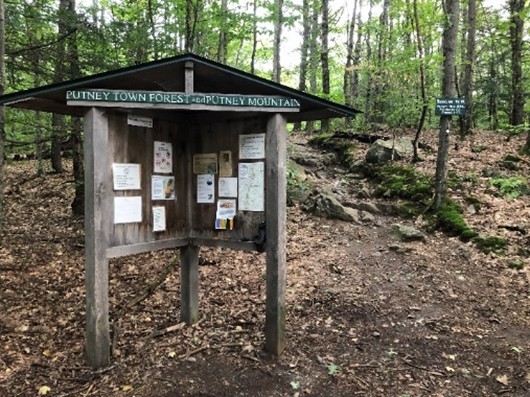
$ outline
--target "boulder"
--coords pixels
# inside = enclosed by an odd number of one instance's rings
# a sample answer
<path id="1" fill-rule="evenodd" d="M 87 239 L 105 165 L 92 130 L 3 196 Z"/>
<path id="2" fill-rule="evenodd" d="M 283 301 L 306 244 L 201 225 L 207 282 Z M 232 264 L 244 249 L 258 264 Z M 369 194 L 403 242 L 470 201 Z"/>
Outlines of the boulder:
<path id="1" fill-rule="evenodd" d="M 365 159 L 367 163 L 384 163 L 393 160 L 398 160 L 406 158 L 411 158 L 413 154 L 413 144 L 411 139 L 407 138 L 398 138 L 394 139 L 386 140 L 379 139 L 372 144 L 365 155 Z"/>
<path id="2" fill-rule="evenodd" d="M 402 241 L 425 241 L 426 237 L 424 233 L 417 229 L 413 227 L 400 224 L 392 224 L 392 230 L 398 238 Z"/>
<path id="3" fill-rule="evenodd" d="M 331 219 L 337 219 L 345 221 L 360 223 L 360 218 L 359 211 L 355 209 L 343 206 L 334 196 L 332 193 L 322 191 L 314 190 L 307 199 L 305 205 L 305 210 L 319 217 Z"/>

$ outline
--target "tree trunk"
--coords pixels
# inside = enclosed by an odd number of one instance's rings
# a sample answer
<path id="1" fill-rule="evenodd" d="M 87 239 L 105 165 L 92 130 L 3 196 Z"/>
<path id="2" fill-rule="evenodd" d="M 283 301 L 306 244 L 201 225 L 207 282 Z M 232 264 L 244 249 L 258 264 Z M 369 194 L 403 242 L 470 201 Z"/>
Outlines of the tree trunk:
<path id="1" fill-rule="evenodd" d="M 510 40 L 511 48 L 512 70 L 512 86 L 510 125 L 514 126 L 524 124 L 524 106 L 525 102 L 523 81 L 522 62 L 522 48 L 524 27 L 524 23 L 521 14 L 525 6 L 525 0 L 509 0 L 510 14 Z"/>
<path id="2" fill-rule="evenodd" d="M 459 10 L 460 0 L 444 0 L 444 12 L 446 20 L 442 40 L 442 48 L 444 60 L 443 64 L 442 97 L 456 97 L 455 53 L 456 52 L 459 16 Z M 449 140 L 451 124 L 451 116 L 441 116 L 440 124 L 438 150 L 436 167 L 435 182 L 435 192 L 433 208 L 436 212 L 441 206 L 446 197 L 447 192 L 448 160 Z"/>
<path id="3" fill-rule="evenodd" d="M 418 57 L 420 62 L 419 67 L 419 74 L 421 98 L 422 103 L 420 116 L 413 142 L 413 157 L 412 161 L 415 162 L 419 161 L 418 148 L 419 139 L 425 120 L 428 108 L 426 89 L 426 85 L 424 55 L 423 40 L 421 35 L 420 20 L 418 15 L 417 0 L 413 0 L 413 24 L 415 28 L 417 48 Z"/>
<path id="4" fill-rule="evenodd" d="M 81 121 L 78 117 L 73 117 L 71 121 L 72 152 L 73 172 L 75 191 L 74 199 L 71 205 L 73 214 L 79 216 L 84 215 L 85 188 L 84 179 L 84 163 L 83 152 L 82 129 L 83 125 Z M 81 73 L 79 63 L 79 56 L 77 42 L 77 34 L 74 33 L 68 37 L 68 46 L 69 78 L 74 79 L 80 77 Z M 76 13 L 76 4 L 75 0 L 70 0 L 69 8 L 70 18 L 74 18 Z"/>
<path id="5" fill-rule="evenodd" d="M 4 227 L 4 169 L 5 147 L 5 106 L 0 104 L 0 241 L 2 241 Z M 5 56 L 5 29 L 4 6 L 4 1 L 0 0 L 0 96 L 5 93 L 5 66 L 4 62 Z"/>
<path id="6" fill-rule="evenodd" d="M 329 99 L 330 91 L 330 82 L 329 59 L 329 42 L 328 38 L 329 32 L 329 0 L 322 0 L 322 13 L 321 36 L 322 47 L 321 50 L 322 83 L 322 88 L 325 99 Z M 321 122 L 321 130 L 325 131 L 329 130 L 330 123 L 329 119 L 322 119 Z"/>
<path id="7" fill-rule="evenodd" d="M 253 39 L 251 57 L 250 73 L 255 75 L 255 63 L 256 61 L 257 43 L 258 32 L 257 27 L 257 0 L 254 0 L 253 3 Z"/>
<path id="8" fill-rule="evenodd" d="M 362 35 L 362 31 L 363 25 L 361 11 L 363 7 L 363 3 L 362 0 L 359 0 L 359 3 L 357 17 L 357 37 L 354 49 L 353 56 L 353 70 L 351 87 L 352 103 L 352 107 L 354 100 L 358 99 L 359 95 L 359 69 L 358 67 L 360 63 L 361 53 Z"/>
<path id="9" fill-rule="evenodd" d="M 317 75 L 319 60 L 318 26 L 319 24 L 319 14 L 316 0 L 312 0 L 311 3 L 312 12 L 311 17 L 311 26 L 309 48 L 309 66 L 308 70 L 309 78 L 309 89 L 312 94 L 316 93 L 317 89 Z M 315 123 L 309 120 L 306 124 L 306 131 L 310 133 L 314 131 L 315 127 Z"/>
<path id="10" fill-rule="evenodd" d="M 228 20 L 227 16 L 228 12 L 228 7 L 227 0 L 221 0 L 221 14 L 220 19 L 221 23 L 219 37 L 218 50 L 218 54 L 217 58 L 218 62 L 223 63 L 227 63 L 227 49 L 228 45 L 227 40 L 227 30 Z"/>
<path id="11" fill-rule="evenodd" d="M 310 22 L 310 15 L 309 0 L 303 0 L 302 11 L 302 19 L 303 29 L 301 49 L 300 71 L 298 89 L 303 92 L 307 91 L 307 86 L 306 82 L 307 78 L 308 62 L 308 52 L 309 46 L 311 25 Z M 300 121 L 294 124 L 294 130 L 301 130 L 302 126 Z"/>
<path id="12" fill-rule="evenodd" d="M 467 109 L 466 114 L 461 119 L 461 138 L 470 134 L 473 127 L 473 73 L 475 61 L 476 22 L 476 0 L 467 0 L 467 27 L 466 49 L 464 67 L 464 74 L 462 84 L 463 95 L 466 101 Z"/>
<path id="13" fill-rule="evenodd" d="M 366 80 L 366 89 L 364 97 L 364 116 L 366 124 L 372 122 L 372 81 L 373 83 L 372 73 L 367 73 Z M 371 29 L 368 29 L 364 38 L 366 47 L 366 53 L 365 57 L 368 63 L 372 63 L 373 61 L 372 57 L 371 34 Z M 373 6 L 373 2 L 369 1 L 368 21 L 371 21 L 372 17 Z"/>
<path id="14" fill-rule="evenodd" d="M 151 40 L 152 38 L 153 44 L 153 50 L 154 60 L 158 60 L 159 55 L 158 54 L 157 36 L 156 32 L 156 28 L 154 19 L 153 0 L 148 0 L 148 16 L 150 24 Z M 75 0 L 74 1 L 74 11 L 75 9 Z"/>
<path id="15" fill-rule="evenodd" d="M 60 83 L 66 79 L 65 73 L 66 71 L 66 42 L 65 38 L 69 29 L 69 14 L 70 0 L 60 0 L 58 12 L 58 35 L 59 39 L 56 45 L 56 52 L 57 50 L 54 78 L 54 83 Z M 52 117 L 52 131 L 51 154 L 51 165 L 54 172 L 59 173 L 63 173 L 63 168 L 61 152 L 62 141 L 66 132 L 64 117 L 63 115 L 55 114 Z"/>
<path id="16" fill-rule="evenodd" d="M 353 106 L 352 88 L 353 61 L 355 21 L 356 21 L 357 13 L 358 0 L 354 0 L 353 12 L 350 20 L 347 25 L 347 44 L 346 61 L 343 79 L 343 89 L 345 101 L 345 105 L 351 107 Z M 351 122 L 351 118 L 347 118 L 346 125 L 349 125 Z"/>
<path id="17" fill-rule="evenodd" d="M 283 6 L 284 0 L 276 0 L 275 14 L 274 19 L 274 37 L 273 60 L 273 65 L 272 80 L 277 83 L 281 83 L 281 63 L 280 59 L 281 45 L 281 41 L 283 18 Z"/>

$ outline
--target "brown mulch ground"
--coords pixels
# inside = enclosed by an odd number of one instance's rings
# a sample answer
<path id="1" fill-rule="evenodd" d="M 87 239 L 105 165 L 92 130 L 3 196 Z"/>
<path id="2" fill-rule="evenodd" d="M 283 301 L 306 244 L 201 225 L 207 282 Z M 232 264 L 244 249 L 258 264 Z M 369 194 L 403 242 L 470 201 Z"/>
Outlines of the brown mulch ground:
<path id="1" fill-rule="evenodd" d="M 6 226 L 0 254 L 0 396 L 79 396 L 490 396 L 529 396 L 530 392 L 530 266 L 518 271 L 507 266 L 509 259 L 529 259 L 517 254 L 530 246 L 528 234 L 498 226 L 530 224 L 530 195 L 512 201 L 496 196 L 482 170 L 497 167 L 504 155 L 521 148 L 524 136 L 507 141 L 500 135 L 483 132 L 451 150 L 451 169 L 469 180 L 450 195 L 463 202 L 466 195 L 474 194 L 482 203 L 479 213 L 466 213 L 466 221 L 482 234 L 506 237 L 510 242 L 507 255 L 483 254 L 473 245 L 438 233 L 428 234 L 426 242 L 399 243 L 390 232 L 391 224 L 413 222 L 381 216 L 361 225 L 312 217 L 296 206 L 289 209 L 287 349 L 281 357 L 271 357 L 263 352 L 264 306 L 264 255 L 209 249 L 201 250 L 201 320 L 194 326 L 179 324 L 179 272 L 172 273 L 153 295 L 133 308 L 126 307 L 162 270 L 176 253 L 165 251 L 110 261 L 111 320 L 118 325 L 119 335 L 112 366 L 98 371 L 89 370 L 84 363 L 84 248 L 82 220 L 72 218 L 69 208 L 73 192 L 72 183 L 63 175 L 34 176 L 36 164 L 29 162 L 11 163 L 6 170 Z M 348 194 L 349 175 L 338 167 L 308 173 L 312 182 Z M 292 151 L 304 151 L 317 158 L 321 155 L 306 145 L 304 137 L 294 135 Z M 425 159 L 421 166 L 427 172 L 432 172 L 436 153 L 422 153 Z M 528 176 L 530 167 L 526 157 L 518 170 L 504 172 Z M 154 332 L 172 327 L 170 332 L 158 335 Z M 398 243 L 405 249 L 398 252 L 391 248 Z M 478 144 L 487 148 L 480 151 L 473 150 Z"/>

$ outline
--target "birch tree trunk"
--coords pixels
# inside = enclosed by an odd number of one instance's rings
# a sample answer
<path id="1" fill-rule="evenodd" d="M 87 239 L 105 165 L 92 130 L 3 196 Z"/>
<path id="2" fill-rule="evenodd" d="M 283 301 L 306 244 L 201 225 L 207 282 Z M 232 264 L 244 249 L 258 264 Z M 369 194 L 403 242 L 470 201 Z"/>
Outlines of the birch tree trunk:
<path id="1" fill-rule="evenodd" d="M 445 0 L 444 3 L 445 24 L 443 33 L 442 44 L 443 55 L 444 59 L 443 64 L 442 97 L 456 97 L 456 91 L 455 54 L 456 52 L 459 17 L 459 12 L 460 0 Z M 447 192 L 448 162 L 448 155 L 451 124 L 451 116 L 441 116 L 435 179 L 435 192 L 433 208 L 436 212 L 441 206 L 446 197 Z"/>

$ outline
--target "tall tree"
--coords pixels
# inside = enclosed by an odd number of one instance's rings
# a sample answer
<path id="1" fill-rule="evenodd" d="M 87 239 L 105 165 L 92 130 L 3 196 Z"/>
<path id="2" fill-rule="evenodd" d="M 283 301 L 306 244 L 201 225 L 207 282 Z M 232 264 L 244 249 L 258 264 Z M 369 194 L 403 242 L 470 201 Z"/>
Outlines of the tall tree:
<path id="1" fill-rule="evenodd" d="M 460 0 L 444 0 L 444 13 L 446 17 L 442 40 L 443 62 L 442 93 L 442 97 L 456 97 L 456 65 L 455 56 L 457 44 L 457 39 L 459 19 L 459 12 Z M 451 125 L 451 116 L 446 116 L 442 115 L 440 118 L 440 125 L 435 180 L 435 193 L 433 205 L 434 210 L 438 210 L 441 206 L 447 194 L 448 160 L 449 141 Z"/>
<path id="2" fill-rule="evenodd" d="M 424 125 L 427 112 L 427 105 L 428 107 L 426 88 L 425 65 L 425 60 L 423 42 L 421 31 L 417 0 L 413 0 L 413 25 L 415 28 L 416 37 L 417 55 L 419 62 L 419 75 L 420 85 L 421 107 L 420 117 L 418 123 L 413 143 L 413 162 L 419 161 L 418 148 L 419 138 Z"/>
<path id="3" fill-rule="evenodd" d="M 5 129 L 5 106 L 0 104 L 0 241 L 2 241 L 4 220 L 4 173 Z M 4 1 L 0 0 L 0 96 L 4 94 L 5 90 L 5 66 L 4 62 L 5 56 L 5 29 L 4 6 Z"/>
<path id="4" fill-rule="evenodd" d="M 329 99 L 330 91 L 330 81 L 329 58 L 329 0 L 322 0 L 321 7 L 322 16 L 321 29 L 321 57 L 322 79 L 322 90 L 325 97 Z M 321 122 L 321 129 L 326 132 L 329 128 L 329 119 L 322 119 Z"/>
<path id="5" fill-rule="evenodd" d="M 522 49 L 524 26 L 524 21 L 522 15 L 525 5 L 525 0 L 509 0 L 510 16 L 510 42 L 511 46 L 512 72 L 512 88 L 510 118 L 510 124 L 514 126 L 523 124 L 524 120 L 524 105 L 525 101 L 523 84 L 522 61 Z"/>
<path id="6" fill-rule="evenodd" d="M 311 6 L 311 25 L 308 51 L 309 51 L 308 75 L 309 85 L 309 91 L 313 94 L 317 92 L 318 87 L 317 80 L 317 76 L 319 61 L 320 45 L 319 47 L 318 36 L 319 16 L 318 0 L 310 0 Z M 306 123 L 306 128 L 307 132 L 311 132 L 315 129 L 315 124 L 312 120 Z"/>
<path id="7" fill-rule="evenodd" d="M 251 58 L 250 73 L 255 74 L 256 55 L 258 42 L 258 25 L 257 4 L 257 0 L 253 0 L 253 6 L 252 29 L 252 43 Z"/>
<path id="8" fill-rule="evenodd" d="M 302 34 L 302 40 L 300 52 L 300 68 L 298 89 L 304 93 L 307 89 L 307 82 L 308 60 L 308 54 L 310 37 L 311 25 L 310 13 L 309 0 L 303 0 L 302 9 L 302 25 L 303 29 Z M 301 130 L 301 122 L 296 122 L 294 128 L 296 130 Z"/>
<path id="9" fill-rule="evenodd" d="M 357 12 L 358 0 L 354 0 L 353 11 L 349 21 L 347 25 L 347 43 L 346 62 L 344 71 L 343 82 L 343 89 L 345 101 L 346 105 L 351 107 L 353 105 L 352 88 L 353 63 L 354 51 L 354 40 L 355 24 L 357 16 Z"/>
<path id="10" fill-rule="evenodd" d="M 281 62 L 280 58 L 281 48 L 282 28 L 283 22 L 283 8 L 284 0 L 276 0 L 275 6 L 274 21 L 274 33 L 273 56 L 273 67 L 272 78 L 274 82 L 281 83 Z"/>
<path id="11" fill-rule="evenodd" d="M 475 60 L 476 24 L 476 0 L 467 0 L 467 7 L 466 28 L 467 32 L 464 68 L 464 73 L 462 81 L 462 90 L 467 106 L 467 112 L 461 119 L 460 133 L 462 137 L 469 134 L 473 126 L 473 77 Z"/>

